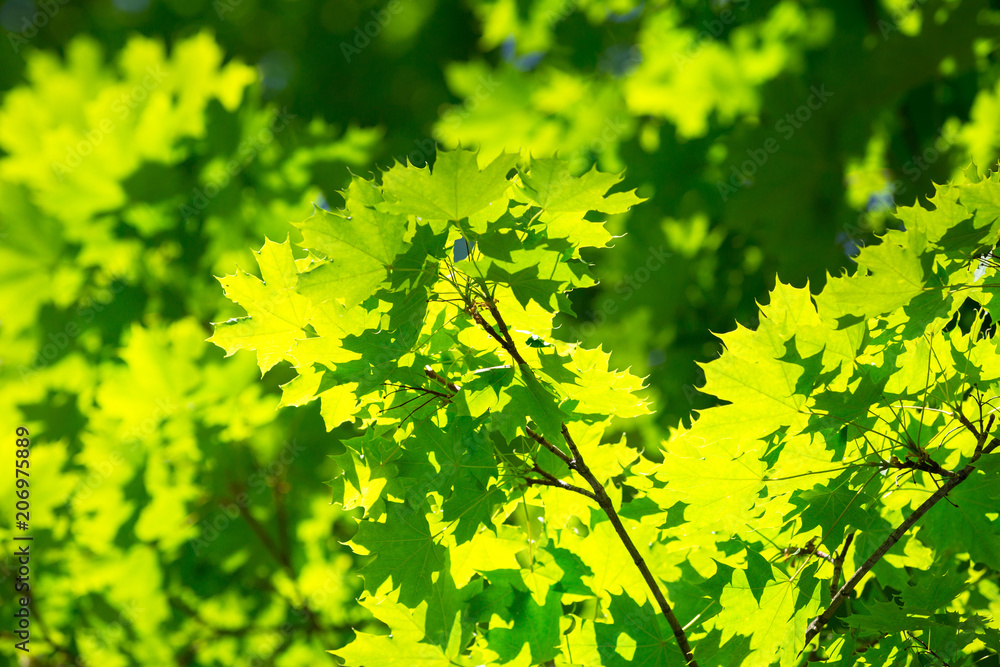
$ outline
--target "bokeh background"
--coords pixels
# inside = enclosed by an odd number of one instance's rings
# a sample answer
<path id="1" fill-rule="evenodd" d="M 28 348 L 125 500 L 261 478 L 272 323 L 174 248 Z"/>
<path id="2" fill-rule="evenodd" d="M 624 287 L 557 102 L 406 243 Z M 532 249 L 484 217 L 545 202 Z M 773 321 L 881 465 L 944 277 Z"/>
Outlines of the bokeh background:
<path id="1" fill-rule="evenodd" d="M 610 221 L 615 247 L 590 256 L 602 285 L 573 297 L 577 317 L 562 320 L 561 335 L 612 351 L 614 363 L 647 377 L 656 415 L 619 425 L 654 456 L 667 431 L 710 400 L 699 394 L 699 363 L 719 354 L 715 333 L 749 325 L 775 279 L 818 288 L 891 220 L 893 207 L 912 203 L 973 161 L 984 172 L 1000 157 L 1000 2 L 981 0 L 379 0 L 0 0 L 0 450 L 8 464 L 0 486 L 0 663 L 36 666 L 290 666 L 338 664 L 329 652 L 374 623 L 355 604 L 362 561 L 341 544 L 353 532 L 353 517 L 330 504 L 331 455 L 351 431 L 326 432 L 318 405 L 282 406 L 280 387 L 293 373 L 280 365 L 261 378 L 251 353 L 228 358 L 207 342 L 212 322 L 243 314 L 225 299 L 215 277 L 254 267 L 250 249 L 297 233 L 289 223 L 336 205 L 352 170 L 362 174 L 397 161 L 432 162 L 435 144 L 566 157 L 579 170 L 620 171 L 648 202 Z M 31 430 L 32 635 L 29 655 L 14 650 L 14 428 Z"/>

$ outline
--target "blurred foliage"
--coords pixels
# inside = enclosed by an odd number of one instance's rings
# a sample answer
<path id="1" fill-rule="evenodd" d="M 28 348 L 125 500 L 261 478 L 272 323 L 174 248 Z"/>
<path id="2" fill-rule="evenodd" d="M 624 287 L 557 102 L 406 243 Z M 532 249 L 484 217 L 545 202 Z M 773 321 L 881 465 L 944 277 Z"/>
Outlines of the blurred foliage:
<path id="1" fill-rule="evenodd" d="M 285 221 L 308 216 L 323 176 L 368 163 L 380 132 L 302 122 L 286 109 L 260 103 L 254 70 L 238 60 L 227 61 L 212 36 L 200 32 L 166 51 L 160 41 L 135 36 L 110 63 L 94 40 L 82 36 L 67 45 L 65 60 L 42 50 L 28 56 L 26 83 L 7 92 L 0 112 L 0 207 L 2 280 L 3 423 L 26 425 L 36 436 L 32 450 L 32 582 L 36 664 L 126 665 L 231 664 L 257 656 L 275 666 L 299 664 L 346 640 L 359 617 L 346 605 L 356 594 L 351 561 L 337 544 L 354 532 L 322 486 L 326 450 L 318 416 L 276 414 L 278 401 L 271 377 L 262 390 L 253 360 L 227 363 L 205 343 L 209 319 L 226 318 L 214 272 L 253 260 L 247 246 L 255 236 L 284 233 Z M 3 613 L 14 614 L 11 525 L 3 529 Z M 13 476 L 0 480 L 3 495 L 13 497 Z M 0 653 L 15 654 L 8 631 Z"/>
<path id="2" fill-rule="evenodd" d="M 657 396 L 659 426 L 674 424 L 691 409 L 710 405 L 695 389 L 703 380 L 692 362 L 717 356 L 719 345 L 709 333 L 731 330 L 735 319 L 753 325 L 756 303 L 776 279 L 820 289 L 827 273 L 849 266 L 858 246 L 884 228 L 886 210 L 932 194 L 932 183 L 944 181 L 973 158 L 983 167 L 997 163 L 1000 10 L 986 2 L 851 2 L 725 0 L 712 2 L 538 2 L 525 14 L 513 0 L 474 1 L 484 25 L 481 47 L 492 48 L 503 34 L 509 56 L 494 63 L 483 57 L 451 64 L 447 71 L 450 90 L 464 100 L 443 112 L 434 133 L 445 145 L 480 144 L 486 151 L 513 150 L 536 156 L 558 153 L 577 162 L 581 171 L 594 161 L 607 170 L 627 169 L 626 182 L 652 201 L 618 220 L 616 251 L 596 264 L 602 287 L 581 297 L 578 321 L 566 321 L 566 339 L 603 343 L 620 364 L 647 376 Z M 665 269 L 651 274 L 645 267 L 659 247 L 671 255 Z M 482 80 L 497 81 L 494 92 L 482 95 Z"/>
<path id="3" fill-rule="evenodd" d="M 611 351 L 613 365 L 647 376 L 656 413 L 643 421 L 637 441 L 654 451 L 666 427 L 713 400 L 695 391 L 702 382 L 696 362 L 716 357 L 721 346 L 711 333 L 754 324 L 756 305 L 776 279 L 817 289 L 890 221 L 886 212 L 925 196 L 974 158 L 981 169 L 998 161 L 1000 4 L 985 0 L 780 0 L 651 1 L 613 0 L 98 0 L 3 0 L 0 8 L 0 389 L 4 428 L 25 424 L 35 434 L 32 525 L 36 537 L 35 664 L 334 664 L 321 649 L 342 646 L 362 619 L 345 610 L 360 589 L 342 541 L 353 534 L 353 520 L 329 505 L 329 461 L 345 434 L 327 435 L 317 407 L 278 412 L 280 385 L 293 375 L 278 364 L 262 382 L 249 354 L 222 365 L 222 351 L 204 343 L 214 322 L 240 314 L 212 277 L 254 267 L 251 246 L 297 234 L 287 223 L 306 218 L 357 171 L 432 156 L 434 142 L 544 155 L 558 152 L 581 173 L 593 165 L 619 172 L 650 201 L 609 221 L 614 247 L 594 267 L 601 286 L 574 294 L 576 319 L 565 318 L 557 335 Z M 9 560 L 3 560 L 0 613 L 11 613 Z M 3 523 L 1 554 L 9 557 L 9 524 Z M 13 498 L 9 474 L 0 497 Z M 247 505 L 227 512 L 245 492 Z M 9 632 L 0 651 L 12 656 Z"/>

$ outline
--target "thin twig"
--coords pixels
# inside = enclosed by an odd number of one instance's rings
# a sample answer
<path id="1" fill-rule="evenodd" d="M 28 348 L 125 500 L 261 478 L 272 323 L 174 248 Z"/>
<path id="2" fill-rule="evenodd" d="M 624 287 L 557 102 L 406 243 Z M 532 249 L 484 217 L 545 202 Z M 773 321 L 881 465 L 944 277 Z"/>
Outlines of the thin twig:
<path id="1" fill-rule="evenodd" d="M 970 420 L 957 408 L 953 408 L 956 417 L 960 423 L 964 426 L 978 439 L 983 435 L 980 432 Z"/>
<path id="2" fill-rule="evenodd" d="M 571 468 L 573 468 L 572 459 L 564 452 L 555 445 L 551 443 L 543 436 L 539 434 L 529 427 L 524 426 L 527 435 L 547 449 L 559 458 Z"/>
<path id="3" fill-rule="evenodd" d="M 559 488 L 577 493 L 587 497 L 596 502 L 597 498 L 594 494 L 580 487 L 575 486 L 557 478 L 549 479 L 542 479 L 526 477 L 525 482 L 532 486 L 545 486 Z"/>
<path id="4" fill-rule="evenodd" d="M 542 475 L 546 480 L 538 480 L 528 479 L 529 482 L 537 482 L 546 485 L 550 485 L 543 483 L 546 481 L 551 482 L 551 485 L 581 494 L 595 501 L 597 500 L 596 496 L 591 492 L 560 479 L 541 468 L 537 462 L 533 463 L 532 471 Z"/>
<path id="5" fill-rule="evenodd" d="M 457 393 L 460 388 L 454 383 L 449 381 L 445 378 L 434 371 L 430 366 L 426 366 L 424 370 L 426 375 L 431 379 L 446 387 L 453 393 Z"/>
<path id="6" fill-rule="evenodd" d="M 966 466 L 942 485 L 940 489 L 931 496 L 907 517 L 868 558 L 834 596 L 826 610 L 811 622 L 807 629 L 805 640 L 807 646 L 833 616 L 840 605 L 853 591 L 860 581 L 922 516 L 976 470 L 974 463 L 984 454 L 988 454 L 1000 446 L 1000 440 L 994 439 L 990 445 L 981 447 L 986 435 L 981 435 L 977 451 Z"/>
<path id="7" fill-rule="evenodd" d="M 671 628 L 686 663 L 690 667 L 697 667 L 697 662 L 694 656 L 683 627 L 675 615 L 651 571 L 628 534 L 615 509 L 612 501 L 605 490 L 603 485 L 590 470 L 571 436 L 565 424 L 562 425 L 562 433 L 573 455 L 573 467 L 591 486 L 598 504 L 605 513 L 642 576 Z"/>
<path id="8" fill-rule="evenodd" d="M 506 349 L 519 364 L 526 364 L 525 360 L 521 357 L 511 336 L 508 327 L 496 307 L 494 300 L 488 297 L 485 300 L 487 307 L 497 324 L 506 342 Z"/>
<path id="9" fill-rule="evenodd" d="M 415 396 L 395 405 L 381 409 L 379 413 L 384 414 L 392 410 L 398 409 L 402 408 L 411 403 L 425 398 L 425 394 L 419 394 Z"/>
<path id="10" fill-rule="evenodd" d="M 842 548 L 836 554 L 834 560 L 834 570 L 831 578 L 830 589 L 831 598 L 835 596 L 839 587 L 842 574 L 843 563 L 845 559 L 848 550 L 854 539 L 854 534 L 853 532 L 847 536 Z"/>
<path id="11" fill-rule="evenodd" d="M 810 549 L 803 547 L 792 549 L 786 553 L 786 559 L 796 558 L 803 556 L 812 556 L 828 562 L 835 565 L 834 557 L 818 549 Z"/>
<path id="12" fill-rule="evenodd" d="M 451 398 L 451 395 L 427 388 L 423 387 L 417 387 L 401 384 L 386 382 L 386 386 L 396 386 L 408 390 L 416 391 L 425 394 L 432 394 L 439 397 L 446 398 Z"/>
<path id="13" fill-rule="evenodd" d="M 915 636 L 911 631 L 907 631 L 906 633 L 910 638 L 916 642 L 928 653 L 940 662 L 943 667 L 950 667 L 950 663 L 949 663 L 932 649 L 924 642 Z"/>
<path id="14" fill-rule="evenodd" d="M 605 513 L 642 576 L 672 630 L 687 667 L 698 667 L 683 626 L 676 617 L 659 584 L 629 536 L 604 487 L 588 467 L 564 423 L 561 428 L 563 437 L 572 454 L 572 458 L 541 435 L 526 426 L 525 431 L 530 437 L 564 461 L 573 470 L 580 474 L 593 490 L 593 499 Z M 477 323 L 484 328 L 519 365 L 526 373 L 532 373 L 530 367 L 520 354 L 507 326 L 485 286 L 481 284 L 485 304 L 496 323 L 500 333 L 486 322 L 468 297 L 463 295 L 468 309 Z M 533 480 L 535 484 L 551 486 L 550 480 Z"/>
<path id="15" fill-rule="evenodd" d="M 477 323 L 483 327 L 520 366 L 527 366 L 527 362 L 521 356 L 505 322 L 497 309 L 495 301 L 490 295 L 484 280 L 478 279 L 478 284 L 482 291 L 481 296 L 485 305 L 496 322 L 499 333 L 483 319 L 471 300 L 467 299 L 466 304 L 467 308 Z"/>
<path id="16" fill-rule="evenodd" d="M 399 426 L 402 427 L 414 414 L 428 405 L 435 400 L 433 395 L 423 403 L 415 408 L 406 415 L 400 422 Z M 430 393 L 436 393 L 435 391 Z"/>

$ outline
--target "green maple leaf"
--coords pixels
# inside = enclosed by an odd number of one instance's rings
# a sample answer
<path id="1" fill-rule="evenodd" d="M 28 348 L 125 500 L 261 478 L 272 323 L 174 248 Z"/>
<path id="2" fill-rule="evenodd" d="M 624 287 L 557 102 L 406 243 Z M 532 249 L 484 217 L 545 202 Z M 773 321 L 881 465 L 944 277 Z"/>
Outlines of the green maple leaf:
<path id="1" fill-rule="evenodd" d="M 485 270 L 485 276 L 488 280 L 507 284 L 523 307 L 533 301 L 551 312 L 561 311 L 572 314 L 568 299 L 563 294 L 570 289 L 589 287 L 597 284 L 588 273 L 587 266 L 579 262 L 568 262 L 563 255 L 540 248 L 525 249 L 515 252 L 510 262 L 487 261 L 482 263 L 480 268 Z"/>
<path id="2" fill-rule="evenodd" d="M 494 614 L 505 620 L 514 621 L 512 628 L 491 626 L 487 633 L 490 648 L 500 654 L 502 660 L 509 661 L 521 653 L 523 647 L 529 646 L 532 664 L 539 664 L 557 657 L 560 653 L 559 649 L 560 621 L 562 614 L 559 592 L 551 588 L 542 605 L 536 602 L 524 582 L 520 570 L 498 570 L 483 573 L 490 584 L 482 593 L 469 601 L 469 610 L 474 618 L 489 621 Z"/>
<path id="3" fill-rule="evenodd" d="M 546 352 L 539 355 L 542 366 L 541 373 L 551 380 L 557 391 L 576 404 L 575 413 L 592 415 L 596 418 L 609 414 L 624 419 L 650 414 L 648 403 L 636 394 L 643 389 L 643 382 L 628 371 L 617 371 L 609 368 L 610 355 L 600 349 L 590 350 L 574 345 L 569 352 L 569 358 Z"/>
<path id="4" fill-rule="evenodd" d="M 848 316 L 867 318 L 887 313 L 907 304 L 924 291 L 924 271 L 919 257 L 910 250 L 892 242 L 893 237 L 886 237 L 881 244 L 864 248 L 857 259 L 858 267 L 857 273 L 849 276 L 830 278 L 820 301 L 822 314 L 833 319 L 840 319 Z"/>
<path id="5" fill-rule="evenodd" d="M 483 526 L 490 526 L 492 515 L 506 497 L 492 482 L 500 476 L 492 446 L 482 425 L 485 419 L 474 420 L 464 416 L 452 417 L 444 428 L 429 422 L 418 423 L 406 443 L 406 451 L 396 463 L 399 468 L 399 492 L 406 495 L 413 502 L 422 502 L 425 496 L 433 492 L 440 494 L 444 500 L 441 506 L 444 521 L 455 523 L 453 535 L 458 544 L 466 543 Z"/>
<path id="6" fill-rule="evenodd" d="M 464 642 L 459 609 L 451 610 L 458 604 L 444 604 L 439 609 L 422 602 L 413 610 L 398 602 L 397 595 L 391 594 L 383 598 L 368 595 L 360 601 L 378 619 L 393 629 L 390 635 L 378 635 L 357 631 L 354 641 L 342 648 L 331 652 L 346 660 L 346 664 L 370 667 L 389 667 L 400 664 L 445 667 L 452 667 Z M 452 611 L 451 618 L 446 620 L 445 636 L 436 641 L 427 634 L 438 634 L 428 626 L 434 624 L 433 613 Z"/>
<path id="7" fill-rule="evenodd" d="M 995 454 L 983 459 L 969 478 L 949 494 L 950 503 L 942 502 L 933 507 L 921 520 L 920 540 L 938 549 L 959 553 L 967 552 L 976 561 L 1000 570 L 1000 533 L 997 521 L 997 507 L 1000 500 L 1000 459 Z"/>
<path id="8" fill-rule="evenodd" d="M 848 530 L 860 530 L 869 535 L 880 535 L 884 539 L 891 531 L 891 525 L 878 514 L 876 502 L 878 497 L 878 486 L 866 484 L 872 475 L 877 475 L 877 471 L 862 468 L 865 472 L 859 475 L 856 469 L 850 469 L 831 479 L 810 489 L 795 493 L 790 502 L 796 509 L 790 516 L 800 516 L 804 533 L 813 528 L 821 528 L 824 540 L 833 545 L 841 544 Z"/>
<path id="9" fill-rule="evenodd" d="M 608 610 L 614 623 L 594 623 L 597 646 L 603 665 L 643 665 L 651 667 L 682 667 L 685 662 L 668 624 L 661 614 L 656 612 L 648 600 L 641 607 L 627 594 L 612 594 Z M 629 646 L 630 656 L 626 659 L 621 652 L 622 646 Z"/>
<path id="10" fill-rule="evenodd" d="M 348 665 L 362 665 L 366 667 L 394 667 L 401 664 L 431 667 L 454 667 L 455 664 L 446 652 L 438 646 L 407 638 L 399 638 L 395 634 L 388 636 L 376 635 L 359 631 L 351 644 L 333 653 L 345 659 Z"/>
<path id="11" fill-rule="evenodd" d="M 303 236 L 302 246 L 325 257 L 327 261 L 319 264 L 300 277 L 299 292 L 316 303 L 335 298 L 340 300 L 348 307 L 359 304 L 373 294 L 376 288 L 383 283 L 395 258 L 404 248 L 405 217 L 381 211 L 361 205 L 357 205 L 345 214 L 320 211 L 307 220 L 298 224 Z"/>
<path id="12" fill-rule="evenodd" d="M 573 256 L 579 256 L 578 252 L 581 247 L 605 247 L 612 237 L 604 227 L 604 223 L 587 220 L 584 216 L 591 211 L 612 214 L 622 213 L 645 200 L 636 196 L 634 190 L 606 195 L 607 191 L 621 181 L 621 175 L 597 172 L 595 168 L 579 177 L 573 176 L 567 163 L 557 158 L 534 159 L 527 174 L 522 175 L 521 183 L 517 190 L 518 199 L 526 204 L 540 207 L 541 232 L 551 239 L 565 239 L 571 244 Z"/>
<path id="13" fill-rule="evenodd" d="M 529 372 L 519 367 L 513 377 L 510 385 L 506 390 L 512 400 L 506 409 L 533 421 L 544 436 L 553 444 L 562 442 L 561 429 L 563 423 L 569 419 L 569 415 L 559 408 L 559 400 L 552 391 L 543 385 Z"/>
<path id="14" fill-rule="evenodd" d="M 446 549 L 437 542 L 423 513 L 414 511 L 404 504 L 396 503 L 386 503 L 385 522 L 362 521 L 352 543 L 375 555 L 374 560 L 362 569 L 366 590 L 374 594 L 385 581 L 391 581 L 394 589 L 399 589 L 399 603 L 412 607 L 418 604 L 432 584 L 434 575 L 442 570 L 446 562 Z"/>
<path id="15" fill-rule="evenodd" d="M 797 392 L 798 382 L 804 370 L 800 365 L 780 360 L 786 350 L 783 342 L 773 337 L 758 336 L 751 330 L 740 328 L 735 331 L 721 336 L 727 353 L 703 366 L 707 384 L 700 390 L 736 405 L 737 409 L 715 412 L 718 418 L 724 413 L 738 414 L 738 431 L 750 436 L 755 421 L 759 424 L 757 435 L 765 435 L 785 425 L 791 424 L 798 418 L 806 398 Z M 696 426 L 696 430 L 704 429 L 707 424 Z"/>
<path id="16" fill-rule="evenodd" d="M 797 654 L 803 648 L 806 627 L 820 609 L 820 583 L 815 577 L 816 565 L 812 564 L 800 571 L 793 580 L 776 570 L 767 573 L 759 572 L 752 581 L 748 575 L 749 571 L 738 570 L 734 573 L 732 583 L 723 593 L 720 602 L 723 608 L 716 620 L 724 630 L 724 636 L 732 632 L 743 634 L 748 630 L 752 630 L 750 645 L 753 653 L 746 664 L 761 665 L 798 665 Z M 755 619 L 751 626 L 747 626 L 748 619 Z M 765 564 L 766 570 L 771 570 L 771 565 Z"/>
<path id="17" fill-rule="evenodd" d="M 648 469 L 666 485 L 666 489 L 652 489 L 646 492 L 664 508 L 679 501 L 687 505 L 684 512 L 685 519 L 694 525 L 715 527 L 719 523 L 731 529 L 745 523 L 763 511 L 756 508 L 761 492 L 767 486 L 763 475 L 767 464 L 759 459 L 759 453 L 753 450 L 745 451 L 746 444 L 737 440 L 704 442 L 694 429 L 669 443 L 663 464 L 649 464 Z"/>
<path id="18" fill-rule="evenodd" d="M 377 619 L 391 628 L 392 632 L 389 636 L 357 632 L 355 640 L 347 646 L 331 652 L 347 660 L 347 664 L 371 666 L 407 664 L 428 665 L 472 665 L 459 656 L 471 637 L 474 627 L 462 614 L 468 599 L 482 591 L 482 580 L 471 582 L 459 591 L 445 568 L 426 598 L 413 608 L 401 604 L 395 591 L 382 595 L 365 594 L 359 602 Z"/>
<path id="19" fill-rule="evenodd" d="M 562 214 L 582 215 L 589 211 L 613 214 L 625 212 L 631 207 L 643 201 L 631 191 L 607 195 L 608 190 L 622 180 L 622 176 L 599 172 L 595 168 L 576 178 L 570 171 L 568 163 L 557 158 L 533 159 L 527 173 L 522 176 L 522 185 L 517 189 L 523 199 L 536 203 L 543 211 L 556 217 Z"/>
<path id="20" fill-rule="evenodd" d="M 465 271 L 478 279 L 506 285 L 525 308 L 532 300 L 550 312 L 561 310 L 571 312 L 564 293 L 572 289 L 588 287 L 596 284 L 590 275 L 588 265 L 573 257 L 573 248 L 563 239 L 552 240 L 541 234 L 530 231 L 526 233 L 512 217 L 499 223 L 498 228 L 480 237 L 478 247 L 481 257 L 470 262 Z"/>
<path id="21" fill-rule="evenodd" d="M 476 152 L 459 149 L 454 151 L 440 151 L 432 168 L 397 165 L 383 175 L 384 210 L 420 218 L 457 221 L 472 215 L 500 200 L 509 186 L 506 176 L 518 159 L 516 154 L 501 154 L 483 169 L 479 169 Z"/>
<path id="22" fill-rule="evenodd" d="M 266 240 L 264 246 L 257 252 L 255 258 L 260 268 L 262 280 L 243 272 L 219 279 L 227 297 L 244 307 L 249 316 L 214 324 L 215 332 L 208 340 L 225 349 L 227 357 L 242 349 L 255 350 L 262 373 L 266 372 L 281 360 L 285 359 L 298 340 L 307 337 L 303 329 L 309 322 L 311 303 L 296 292 L 298 277 L 288 238 L 280 244 Z"/>

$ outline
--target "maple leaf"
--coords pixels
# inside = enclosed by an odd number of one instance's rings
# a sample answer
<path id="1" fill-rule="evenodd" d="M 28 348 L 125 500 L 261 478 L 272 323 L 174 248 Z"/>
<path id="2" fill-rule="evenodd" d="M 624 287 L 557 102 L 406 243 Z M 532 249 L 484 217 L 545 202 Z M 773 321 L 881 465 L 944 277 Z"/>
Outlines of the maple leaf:
<path id="1" fill-rule="evenodd" d="M 375 555 L 374 560 L 363 568 L 366 590 L 376 592 L 382 583 L 391 580 L 393 588 L 399 588 L 399 602 L 410 607 L 417 605 L 432 582 L 433 575 L 441 571 L 446 561 L 445 548 L 437 542 L 423 513 L 414 512 L 406 505 L 399 503 L 387 503 L 384 522 L 362 521 L 352 543 Z"/>
<path id="2" fill-rule="evenodd" d="M 256 350 L 262 374 L 285 358 L 300 338 L 305 338 L 304 327 L 310 322 L 311 302 L 296 292 L 298 276 L 292 255 L 290 243 L 287 238 L 281 245 L 268 240 L 254 256 L 261 271 L 262 280 L 243 272 L 219 279 L 227 297 L 245 308 L 248 316 L 215 324 L 215 333 L 208 340 L 225 349 L 227 357 L 242 349 Z"/>
<path id="3" fill-rule="evenodd" d="M 384 210 L 420 218 L 457 221 L 475 214 L 501 198 L 509 186 L 506 175 L 517 162 L 517 154 L 501 154 L 482 170 L 478 167 L 477 152 L 459 149 L 452 151 L 440 151 L 432 168 L 397 165 L 383 175 Z"/>
<path id="4" fill-rule="evenodd" d="M 404 248 L 405 217 L 382 212 L 359 204 L 345 215 L 321 210 L 309 219 L 297 225 L 303 233 L 302 246 L 324 256 L 327 261 L 319 264 L 301 276 L 299 292 L 315 303 L 334 298 L 341 300 L 347 308 L 356 305 L 368 298 L 385 279 L 394 259 Z"/>

